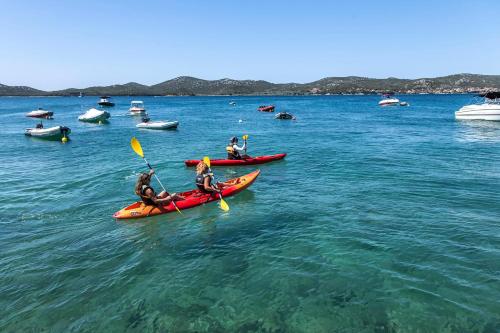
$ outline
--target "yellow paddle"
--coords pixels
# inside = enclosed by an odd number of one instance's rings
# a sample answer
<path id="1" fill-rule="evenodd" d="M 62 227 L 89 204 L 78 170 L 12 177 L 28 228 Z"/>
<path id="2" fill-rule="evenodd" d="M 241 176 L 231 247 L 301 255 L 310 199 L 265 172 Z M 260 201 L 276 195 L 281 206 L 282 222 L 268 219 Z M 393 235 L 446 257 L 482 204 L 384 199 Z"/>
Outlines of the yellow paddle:
<path id="1" fill-rule="evenodd" d="M 220 198 L 220 208 L 226 212 L 230 210 L 229 206 L 228 205 L 225 200 L 223 200 L 221 193 L 218 193 Z M 203 159 L 203 161 L 208 167 L 211 172 L 210 165 L 211 165 L 210 160 L 208 156 L 205 156 Z"/>
<path id="2" fill-rule="evenodd" d="M 145 157 L 140 143 L 135 137 L 132 137 L 131 142 L 131 146 L 135 153 L 141 157 L 145 162 L 149 168 L 150 170 L 154 170 Z M 164 191 L 168 193 L 165 188 L 156 174 L 155 172 L 154 175 L 156 179 Z M 174 200 L 172 200 L 172 203 L 176 209 L 180 214 L 182 214 L 177 205 L 176 205 Z"/>
<path id="3" fill-rule="evenodd" d="M 248 139 L 248 135 L 243 135 L 242 137 L 245 142 L 246 144 L 246 142 Z M 247 154 L 247 148 L 245 144 L 245 154 L 246 156 Z"/>

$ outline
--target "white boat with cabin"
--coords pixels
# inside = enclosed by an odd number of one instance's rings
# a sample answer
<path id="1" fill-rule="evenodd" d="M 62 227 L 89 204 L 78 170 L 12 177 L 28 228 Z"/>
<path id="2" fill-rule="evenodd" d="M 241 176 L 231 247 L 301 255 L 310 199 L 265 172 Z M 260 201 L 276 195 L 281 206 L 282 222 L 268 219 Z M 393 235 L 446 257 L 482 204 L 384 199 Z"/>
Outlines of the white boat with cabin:
<path id="1" fill-rule="evenodd" d="M 392 93 L 388 93 L 383 95 L 383 99 L 378 103 L 380 107 L 381 106 L 394 106 L 399 105 L 400 101 L 400 100 L 394 97 Z"/>
<path id="2" fill-rule="evenodd" d="M 500 121 L 500 92 L 490 92 L 478 95 L 478 96 L 483 97 L 481 103 L 473 104 L 468 105 L 464 106 L 455 112 L 455 118 L 459 120 L 481 120 Z"/>
<path id="3" fill-rule="evenodd" d="M 42 108 L 38 108 L 37 110 L 31 111 L 26 114 L 27 117 L 35 118 L 52 119 L 53 113 L 53 112 L 45 110 Z"/>
<path id="4" fill-rule="evenodd" d="M 146 112 L 143 101 L 131 101 L 131 106 L 129 109 L 130 114 L 133 115 L 144 115 Z"/>

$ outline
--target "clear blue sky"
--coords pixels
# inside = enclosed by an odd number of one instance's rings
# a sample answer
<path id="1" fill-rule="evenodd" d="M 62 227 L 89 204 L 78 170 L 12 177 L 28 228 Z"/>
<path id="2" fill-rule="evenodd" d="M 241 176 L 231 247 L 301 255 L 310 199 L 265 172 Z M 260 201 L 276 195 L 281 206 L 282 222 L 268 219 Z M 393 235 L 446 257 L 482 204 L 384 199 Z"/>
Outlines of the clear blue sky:
<path id="1" fill-rule="evenodd" d="M 212 79 L 228 77 L 238 79 L 262 79 L 274 82 L 308 82 L 328 76 L 356 75 L 382 78 L 390 76 L 406 78 L 430 77 L 464 72 L 500 75 L 500 1 L 369 1 L 295 1 L 181 0 L 177 1 L 81 0 L 60 1 L 32 0 L 0 0 L 1 15 L 0 30 L 2 45 L 0 52 L 0 83 L 11 85 L 27 85 L 42 89 L 56 89 L 131 82 L 154 84 L 181 75 Z"/>

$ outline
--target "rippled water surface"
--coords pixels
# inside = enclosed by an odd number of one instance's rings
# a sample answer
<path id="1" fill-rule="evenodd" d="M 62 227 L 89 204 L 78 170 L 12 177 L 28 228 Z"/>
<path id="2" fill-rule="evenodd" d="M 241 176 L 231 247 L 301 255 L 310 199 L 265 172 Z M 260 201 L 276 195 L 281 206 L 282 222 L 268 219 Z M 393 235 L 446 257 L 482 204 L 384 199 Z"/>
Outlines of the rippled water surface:
<path id="1" fill-rule="evenodd" d="M 455 122 L 453 112 L 471 100 L 469 96 L 401 96 L 411 107 L 378 108 L 376 96 L 274 97 L 143 97 L 152 119 L 180 120 L 178 131 L 151 131 L 135 129 L 136 119 L 125 115 L 131 98 L 118 97 L 108 125 L 81 124 L 76 116 L 95 104 L 97 98 L 0 98 L 1 143 L 0 242 L 0 332 L 212 332 L 225 331 L 260 332 L 500 332 L 500 122 Z M 228 137 L 250 134 L 249 153 L 253 155 L 288 152 L 286 160 L 260 166 L 262 174 L 249 190 L 227 200 L 232 210 L 224 214 L 215 203 L 184 212 L 129 222 L 113 221 L 111 214 L 135 200 L 133 190 L 136 174 L 146 168 L 129 147 L 130 137 L 137 136 L 161 179 L 171 191 L 193 189 L 194 171 L 183 166 L 184 159 L 223 156 Z M 44 123 L 70 126 L 73 132 L 69 143 L 50 142 L 24 137 L 23 130 L 36 122 L 23 114 L 40 106 L 55 112 L 55 119 Z M 274 121 L 273 115 L 256 112 L 257 105 L 274 102 L 278 109 L 295 113 L 298 121 Z M 250 172 L 254 167 L 215 169 L 220 179 Z"/>

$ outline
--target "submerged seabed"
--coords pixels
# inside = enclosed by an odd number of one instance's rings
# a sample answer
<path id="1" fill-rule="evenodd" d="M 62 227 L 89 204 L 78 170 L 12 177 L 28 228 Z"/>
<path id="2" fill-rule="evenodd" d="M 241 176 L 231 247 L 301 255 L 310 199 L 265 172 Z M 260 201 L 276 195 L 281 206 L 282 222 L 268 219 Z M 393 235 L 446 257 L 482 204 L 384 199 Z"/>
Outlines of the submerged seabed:
<path id="1" fill-rule="evenodd" d="M 499 332 L 500 324 L 500 123 L 455 121 L 453 112 L 469 102 L 470 96 L 427 96 L 401 96 L 411 107 L 380 108 L 373 96 L 142 98 L 153 120 L 180 120 L 178 131 L 151 131 L 135 129 L 137 120 L 125 115 L 131 98 L 116 98 L 109 125 L 79 123 L 76 116 L 94 105 L 96 98 L 0 98 L 1 141 L 0 248 L 0 332 L 219 332 Z M 138 136 L 147 156 L 168 189 L 177 191 L 193 188 L 194 172 L 181 163 L 185 159 L 223 156 L 228 137 L 249 133 L 249 154 L 289 153 L 285 161 L 260 166 L 262 174 L 251 189 L 227 200 L 232 210 L 226 214 L 212 204 L 185 212 L 132 222 L 117 222 L 110 217 L 114 212 L 135 200 L 133 190 L 136 174 L 146 168 L 129 147 L 130 137 Z M 73 131 L 69 144 L 25 138 L 22 131 L 36 122 L 23 114 L 40 106 L 55 112 L 55 119 L 44 124 L 69 126 Z M 297 122 L 273 120 L 273 114 L 257 113 L 256 106 L 269 103 L 298 117 Z M 215 169 L 221 179 L 252 171 L 252 167 Z"/>

